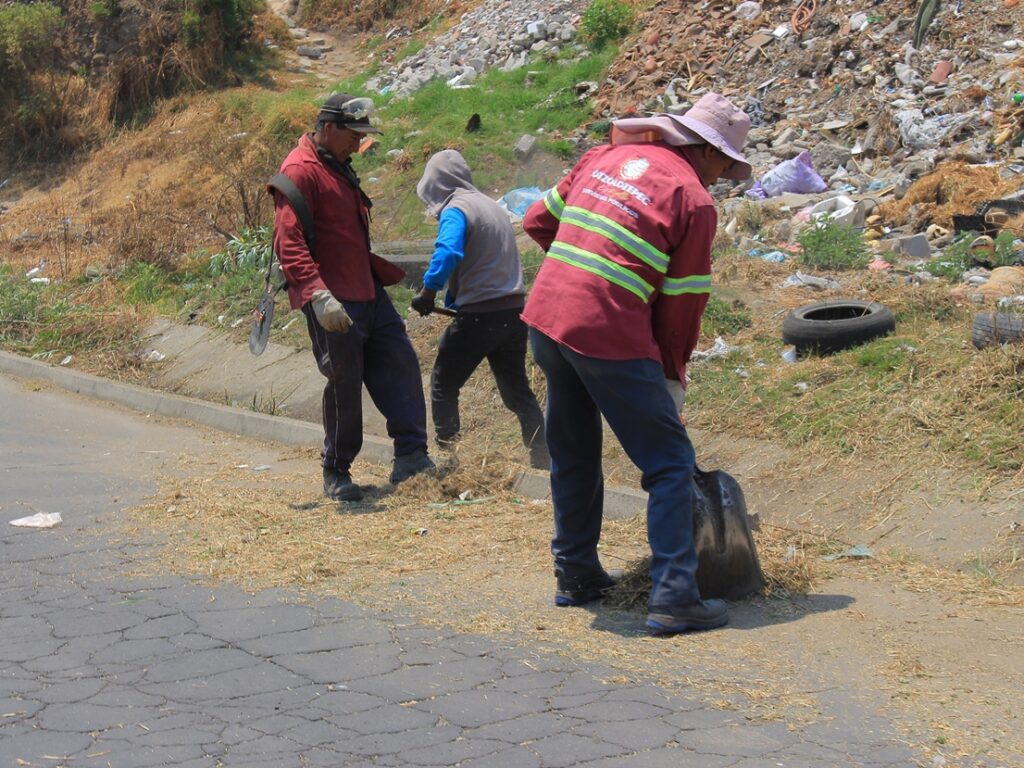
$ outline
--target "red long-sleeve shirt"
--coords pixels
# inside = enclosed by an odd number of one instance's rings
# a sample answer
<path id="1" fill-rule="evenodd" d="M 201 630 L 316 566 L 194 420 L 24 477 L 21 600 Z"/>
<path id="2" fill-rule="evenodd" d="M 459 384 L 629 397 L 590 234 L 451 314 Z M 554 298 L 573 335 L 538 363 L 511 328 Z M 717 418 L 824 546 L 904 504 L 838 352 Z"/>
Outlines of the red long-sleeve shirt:
<path id="1" fill-rule="evenodd" d="M 308 302 L 315 291 L 327 288 L 338 300 L 369 301 L 376 296 L 370 250 L 368 213 L 357 188 L 325 165 L 318 155 L 311 136 L 305 134 L 282 164 L 281 169 L 301 191 L 311 212 L 314 224 L 314 255 L 309 252 L 299 220 L 285 197 L 280 192 L 275 195 L 274 248 L 288 284 L 288 295 L 293 310 Z"/>
<path id="2" fill-rule="evenodd" d="M 589 150 L 558 185 L 527 211 L 523 228 L 547 253 L 522 315 L 524 322 L 583 355 L 609 360 L 652 359 L 661 363 L 667 377 L 685 382 L 685 368 L 699 337 L 701 318 L 710 292 L 711 250 L 718 220 L 713 201 L 686 155 L 691 151 L 659 143 L 606 145 Z"/>

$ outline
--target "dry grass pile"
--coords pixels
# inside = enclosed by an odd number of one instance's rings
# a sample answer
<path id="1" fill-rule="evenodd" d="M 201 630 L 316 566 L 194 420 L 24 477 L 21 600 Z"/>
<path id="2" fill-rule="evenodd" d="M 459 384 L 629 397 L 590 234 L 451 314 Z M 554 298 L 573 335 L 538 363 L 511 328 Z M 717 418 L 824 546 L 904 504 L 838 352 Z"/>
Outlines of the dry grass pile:
<path id="1" fill-rule="evenodd" d="M 132 512 L 132 523 L 166 533 L 165 557 L 178 569 L 259 587 L 293 584 L 346 584 L 346 590 L 421 576 L 527 571 L 546 575 L 550 568 L 551 504 L 523 499 L 510 490 L 519 467 L 500 450 L 487 453 L 465 447 L 459 464 L 441 456 L 442 475 L 417 477 L 394 490 L 385 484 L 386 468 L 360 464 L 355 476 L 363 482 L 374 481 L 362 502 L 338 505 L 324 498 L 312 471 L 290 474 L 255 470 L 241 461 L 227 461 L 204 476 L 179 480 L 164 477 L 160 499 Z M 826 571 L 819 557 L 822 538 L 764 525 L 755 535 L 767 585 L 765 596 L 786 598 L 807 593 Z M 648 561 L 636 559 L 646 548 L 646 529 L 642 515 L 626 520 L 606 521 L 601 557 L 611 566 L 626 564 L 627 576 L 610 601 L 614 607 L 643 608 L 650 588 Z M 310 451 L 306 457 L 311 468 L 315 460 Z"/>
<path id="2" fill-rule="evenodd" d="M 261 473 L 242 463 L 225 464 L 206 476 L 182 480 L 165 479 L 162 499 L 133 512 L 132 521 L 167 533 L 167 557 L 182 569 L 255 586 L 316 583 L 332 577 L 355 583 L 402 578 L 425 572 L 437 573 L 468 563 L 534 562 L 539 569 L 546 557 L 546 542 L 551 530 L 547 505 L 533 505 L 508 491 L 513 479 L 493 469 L 502 462 L 496 457 L 488 470 L 468 463 L 441 477 L 418 477 L 402 484 L 400 493 L 387 493 L 385 468 L 365 465 L 356 474 L 364 483 L 368 477 L 376 483 L 362 502 L 340 506 L 323 498 L 310 454 L 308 471 L 299 474 Z"/>
<path id="3" fill-rule="evenodd" d="M 1004 197 L 1018 188 L 1014 181 L 1001 178 L 998 167 L 973 166 L 962 163 L 945 163 L 938 170 L 917 180 L 902 199 L 881 205 L 880 214 L 886 222 L 899 224 L 908 223 L 921 230 L 932 223 L 951 228 L 953 215 L 973 214 L 979 203 Z"/>
<path id="4" fill-rule="evenodd" d="M 815 535 L 763 524 L 754 533 L 755 543 L 765 579 L 764 597 L 780 597 L 785 599 L 809 593 L 827 574 L 826 564 L 820 558 L 823 542 L 822 538 Z M 621 581 L 612 591 L 606 601 L 611 606 L 628 609 L 642 609 L 647 605 L 651 587 L 649 556 L 629 563 Z"/>

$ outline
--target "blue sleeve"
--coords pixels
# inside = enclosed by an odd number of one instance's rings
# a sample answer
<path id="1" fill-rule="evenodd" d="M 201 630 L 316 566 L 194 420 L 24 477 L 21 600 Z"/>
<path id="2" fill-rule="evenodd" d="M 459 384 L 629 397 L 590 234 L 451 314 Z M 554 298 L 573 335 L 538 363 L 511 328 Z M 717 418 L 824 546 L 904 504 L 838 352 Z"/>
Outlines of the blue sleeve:
<path id="1" fill-rule="evenodd" d="M 432 258 L 423 280 L 425 287 L 431 290 L 438 291 L 444 287 L 449 277 L 464 257 L 464 251 L 467 221 L 464 214 L 457 209 L 449 207 L 443 210 L 439 219 L 439 227 Z"/>

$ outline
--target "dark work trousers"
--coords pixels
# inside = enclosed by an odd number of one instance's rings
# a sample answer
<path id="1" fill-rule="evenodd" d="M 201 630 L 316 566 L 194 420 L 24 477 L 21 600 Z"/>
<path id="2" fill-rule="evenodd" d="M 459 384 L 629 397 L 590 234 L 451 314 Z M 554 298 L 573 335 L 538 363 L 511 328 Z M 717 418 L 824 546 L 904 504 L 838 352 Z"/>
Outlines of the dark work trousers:
<path id="1" fill-rule="evenodd" d="M 556 528 L 552 543 L 556 571 L 571 579 L 585 580 L 601 571 L 597 550 L 603 519 L 602 414 L 633 463 L 642 471 L 642 488 L 649 494 L 647 512 L 648 539 L 652 553 L 650 606 L 661 607 L 692 604 L 700 599 L 696 581 L 697 559 L 692 530 L 694 451 L 665 384 L 662 366 L 651 359 L 605 360 L 580 355 L 533 328 L 530 337 L 536 361 L 546 375 L 548 391 L 546 415 L 547 438 L 551 459 L 551 484 Z"/>
<path id="2" fill-rule="evenodd" d="M 539 448 L 545 443 L 542 411 L 526 377 L 527 326 L 520 320 L 521 308 L 478 313 L 459 312 L 442 335 L 431 377 L 431 404 L 436 436 L 439 442 L 452 441 L 460 430 L 459 395 L 461 388 L 484 359 L 488 361 L 504 405 L 516 415 L 520 424 L 523 442 L 529 449 L 535 442 Z"/>
<path id="3" fill-rule="evenodd" d="M 371 398 L 386 420 L 387 431 L 394 443 L 394 456 L 403 456 L 426 447 L 426 410 L 419 364 L 402 320 L 384 289 L 378 285 L 374 300 L 363 302 L 341 302 L 354 325 L 345 333 L 326 332 L 320 325 L 310 304 L 303 306 L 314 355 L 320 372 L 327 378 L 323 396 L 323 421 L 325 433 L 322 461 L 323 467 L 347 472 L 362 446 L 363 427 L 362 410 L 362 387 L 364 382 Z"/>

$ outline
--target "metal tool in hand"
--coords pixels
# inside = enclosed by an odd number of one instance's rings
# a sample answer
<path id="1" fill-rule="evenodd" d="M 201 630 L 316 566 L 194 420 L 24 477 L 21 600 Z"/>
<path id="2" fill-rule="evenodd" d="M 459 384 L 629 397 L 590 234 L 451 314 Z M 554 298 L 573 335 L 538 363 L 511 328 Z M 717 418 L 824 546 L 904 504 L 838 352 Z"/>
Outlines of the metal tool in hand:
<path id="1" fill-rule="evenodd" d="M 273 316 L 276 295 L 285 285 L 283 274 L 279 263 L 275 260 L 271 264 L 268 270 L 265 288 L 252 315 L 252 326 L 249 339 L 249 349 L 252 354 L 259 355 L 264 351 L 267 345 Z"/>

